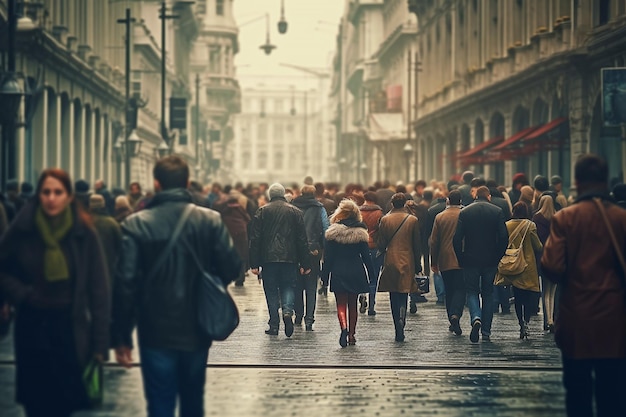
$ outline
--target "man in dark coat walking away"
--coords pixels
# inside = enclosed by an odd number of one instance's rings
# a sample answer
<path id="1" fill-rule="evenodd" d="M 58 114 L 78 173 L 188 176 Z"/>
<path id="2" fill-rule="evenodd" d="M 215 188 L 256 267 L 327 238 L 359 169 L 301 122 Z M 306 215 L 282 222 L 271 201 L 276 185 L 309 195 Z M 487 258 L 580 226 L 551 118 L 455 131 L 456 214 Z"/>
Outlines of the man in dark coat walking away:
<path id="1" fill-rule="evenodd" d="M 100 239 L 108 267 L 108 270 L 113 274 L 117 262 L 122 241 L 122 232 L 119 223 L 111 216 L 107 212 L 104 199 L 101 195 L 93 194 L 89 200 L 89 211 L 93 219 L 93 225 L 97 232 Z"/>
<path id="2" fill-rule="evenodd" d="M 316 303 L 317 285 L 320 274 L 320 264 L 324 246 L 324 234 L 329 225 L 326 210 L 322 204 L 315 197 L 315 187 L 312 185 L 304 185 L 301 190 L 301 195 L 293 200 L 292 204 L 301 210 L 303 213 L 311 262 L 311 272 L 297 280 L 295 295 L 295 302 L 294 306 L 295 314 L 295 324 L 300 326 L 304 317 L 306 331 L 313 331 L 314 318 Z M 306 312 L 303 295 L 305 295 L 306 301 Z"/>
<path id="3" fill-rule="evenodd" d="M 575 166 L 575 179 L 578 195 L 576 203 L 557 212 L 552 218 L 550 235 L 546 243 L 541 261 L 543 275 L 563 288 L 559 305 L 559 313 L 556 320 L 555 341 L 562 352 L 563 382 L 566 392 L 566 408 L 569 416 L 593 416 L 594 400 L 598 416 L 626 416 L 626 324 L 626 287 L 625 272 L 620 264 L 618 253 L 625 254 L 626 230 L 626 217 L 623 210 L 613 203 L 608 192 L 608 167 L 605 161 L 596 155 L 587 154 L 580 156 Z M 607 220 L 619 247 L 615 248 L 606 224 Z"/>
<path id="4" fill-rule="evenodd" d="M 462 205 L 467 206 L 472 203 L 474 199 L 471 192 L 471 183 L 474 178 L 474 173 L 471 171 L 465 171 L 462 175 L 463 184 L 458 187 L 458 189 L 462 196 Z"/>
<path id="5" fill-rule="evenodd" d="M 269 313 L 269 329 L 264 333 L 277 336 L 279 327 L 279 308 L 282 304 L 282 311 L 285 335 L 290 338 L 294 331 L 293 316 L 294 296 L 296 280 L 302 278 L 297 274 L 304 275 L 311 272 L 309 250 L 306 230 L 302 211 L 286 201 L 285 196 L 285 188 L 280 184 L 276 183 L 271 185 L 268 191 L 270 199 L 270 203 L 260 208 L 252 221 L 250 235 L 250 265 L 253 274 L 257 275 L 262 279 Z"/>
<path id="6" fill-rule="evenodd" d="M 242 261 L 242 266 L 234 286 L 243 286 L 245 281 L 245 274 L 248 268 L 249 251 L 248 244 L 248 226 L 250 221 L 250 217 L 246 210 L 240 205 L 236 197 L 230 196 L 225 205 L 218 205 L 223 220 L 228 229 L 238 253 Z"/>
<path id="7" fill-rule="evenodd" d="M 484 340 L 490 340 L 494 306 L 493 297 L 494 287 L 493 283 L 497 270 L 498 263 L 504 254 L 508 244 L 508 235 L 502 210 L 498 207 L 490 203 L 491 196 L 486 186 L 481 186 L 476 191 L 476 201 L 461 210 L 456 231 L 453 240 L 454 249 L 460 266 L 464 271 L 467 294 L 467 303 L 469 310 L 472 329 L 470 335 L 470 340 L 474 343 L 478 342 L 481 329 Z M 479 295 L 482 299 L 482 308 L 480 302 Z"/>
<path id="8" fill-rule="evenodd" d="M 128 367 L 132 366 L 132 331 L 137 321 L 144 388 L 149 417 L 162 416 L 174 416 L 178 399 L 182 415 L 204 416 L 203 407 L 208 350 L 212 341 L 199 327 L 196 306 L 197 288 L 203 275 L 193 257 L 199 258 L 205 271 L 209 271 L 227 285 L 238 276 L 240 260 L 225 226 L 217 212 L 193 204 L 191 195 L 187 189 L 189 181 L 189 168 L 186 162 L 177 156 L 169 156 L 157 162 L 153 171 L 156 194 L 145 209 L 128 217 L 122 225 L 124 235 L 121 255 L 114 283 L 113 326 L 113 340 L 118 363 Z M 182 229 L 177 241 L 168 254 L 164 252 L 183 212 L 190 208 L 191 212 Z M 154 270 L 154 261 L 163 257 L 162 266 Z"/>
<path id="9" fill-rule="evenodd" d="M 115 199 L 110 192 L 107 187 L 103 180 L 100 179 L 95 182 L 94 188 L 96 194 L 102 195 L 105 201 L 105 206 L 110 215 L 115 216 Z"/>

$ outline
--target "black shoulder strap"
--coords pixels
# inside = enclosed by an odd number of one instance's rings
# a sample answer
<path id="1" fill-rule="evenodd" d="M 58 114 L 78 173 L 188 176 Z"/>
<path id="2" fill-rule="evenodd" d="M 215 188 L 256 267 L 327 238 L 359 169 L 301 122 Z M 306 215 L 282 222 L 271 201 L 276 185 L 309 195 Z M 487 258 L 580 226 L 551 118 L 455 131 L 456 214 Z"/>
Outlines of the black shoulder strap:
<path id="1" fill-rule="evenodd" d="M 407 215 L 400 224 L 394 232 L 388 242 L 387 246 L 389 246 L 389 245 L 397 233 L 406 221 L 410 216 L 410 214 L 407 214 Z"/>
<path id="2" fill-rule="evenodd" d="M 154 265 L 147 277 L 153 276 L 156 271 L 162 266 L 172 250 L 176 244 L 181 233 L 188 218 L 195 207 L 193 203 L 189 203 L 185 208 L 179 220 L 176 225 L 173 233 L 166 247 L 160 255 L 157 261 Z"/>

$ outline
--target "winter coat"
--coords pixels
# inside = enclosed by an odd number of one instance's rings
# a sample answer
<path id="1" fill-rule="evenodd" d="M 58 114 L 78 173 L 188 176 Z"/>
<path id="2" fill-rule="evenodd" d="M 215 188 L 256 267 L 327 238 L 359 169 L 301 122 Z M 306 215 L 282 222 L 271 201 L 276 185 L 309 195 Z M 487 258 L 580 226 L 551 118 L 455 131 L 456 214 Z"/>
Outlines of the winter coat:
<path id="1" fill-rule="evenodd" d="M 461 268 L 481 268 L 496 267 L 504 254 L 508 244 L 508 234 L 505 224 L 504 214 L 500 208 L 492 204 L 485 199 L 479 198 L 473 203 L 461 210 L 456 231 L 453 240 L 454 249 Z"/>
<path id="2" fill-rule="evenodd" d="M 94 226 L 100 239 L 105 256 L 108 268 L 111 273 L 116 270 L 115 269 L 121 247 L 122 237 L 122 232 L 119 223 L 112 217 L 108 213 L 105 208 L 101 209 L 92 210 L 92 215 Z"/>
<path id="3" fill-rule="evenodd" d="M 79 220 L 78 216 L 74 213 L 74 222 L 72 228 L 60 243 L 68 264 L 70 275 L 70 284 L 72 288 L 71 303 L 76 354 L 79 364 L 84 367 L 95 353 L 108 358 L 111 309 L 111 295 L 109 283 L 109 274 L 103 251 L 96 231 Z M 47 283 L 44 277 L 44 260 L 45 244 L 35 223 L 35 214 L 38 207 L 38 201 L 30 201 L 19 213 L 10 227 L 0 240 L 0 291 L 16 309 L 19 317 L 20 309 L 29 307 L 44 294 L 51 294 L 54 284 Z M 17 338 L 15 342 L 16 357 L 21 349 L 33 349 L 26 345 L 34 341 Z M 16 320 L 16 333 L 32 335 L 32 339 L 36 340 L 36 329 L 17 329 L 20 320 Z M 42 308 L 38 303 L 35 307 Z"/>
<path id="4" fill-rule="evenodd" d="M 447 199 L 438 199 L 433 202 L 428 210 L 425 222 L 422 226 L 422 242 L 425 242 L 425 246 L 422 247 L 423 251 L 430 246 L 429 240 L 433 229 L 436 216 L 441 213 L 446 209 L 447 205 Z"/>
<path id="5" fill-rule="evenodd" d="M 592 198 L 597 197 L 601 198 L 614 233 L 623 253 L 626 240 L 626 216 L 623 209 L 611 203 L 608 193 L 599 190 L 581 195 L 574 204 L 557 212 L 552 219 L 550 236 L 545 246 L 541 262 L 543 275 L 552 281 L 561 284 L 561 296 L 557 318 L 555 339 L 564 356 L 574 359 L 626 358 L 626 305 L 624 276 L 601 213 Z"/>
<path id="6" fill-rule="evenodd" d="M 321 276 L 323 282 L 327 285 L 330 278 L 330 290 L 334 292 L 359 294 L 369 292 L 369 281 L 368 276 L 372 276 L 374 269 L 368 246 L 369 237 L 366 225 L 352 218 L 331 224 L 325 234 L 326 242 L 326 248 Z"/>
<path id="7" fill-rule="evenodd" d="M 364 205 L 360 207 L 360 210 L 363 218 L 363 222 L 366 224 L 369 236 L 368 246 L 371 250 L 376 248 L 376 236 L 378 232 L 380 219 L 382 218 L 383 214 L 382 208 L 377 205 Z"/>
<path id="8" fill-rule="evenodd" d="M 520 234 L 512 243 L 515 248 L 519 248 L 521 244 L 524 259 L 527 264 L 526 269 L 520 274 L 513 276 L 501 276 L 504 282 L 503 285 L 512 285 L 517 288 L 535 292 L 540 292 L 539 276 L 537 267 L 536 254 L 540 252 L 543 247 L 537 234 L 537 229 L 535 223 L 526 219 L 511 219 L 506 224 L 509 237 L 517 227 L 523 222 L 523 227 L 530 226 L 522 243 L 524 228 Z"/>
<path id="9" fill-rule="evenodd" d="M 462 205 L 465 206 L 469 206 L 474 200 L 471 194 L 471 186 L 468 184 L 463 184 L 458 187 L 458 191 L 461 193 L 462 199 Z"/>
<path id="10" fill-rule="evenodd" d="M 249 256 L 248 237 L 248 225 L 250 221 L 250 216 L 242 206 L 236 200 L 228 203 L 228 204 L 221 206 L 221 212 L 222 218 L 227 228 L 234 243 L 234 245 L 242 261 L 247 265 Z"/>
<path id="11" fill-rule="evenodd" d="M 491 203 L 497 206 L 502 209 L 504 216 L 506 222 L 512 218 L 511 206 L 510 208 L 508 201 L 503 197 L 501 192 L 496 188 L 490 188 L 491 198 Z"/>
<path id="12" fill-rule="evenodd" d="M 114 346 L 132 346 L 132 333 L 136 321 L 141 346 L 152 348 L 191 351 L 208 348 L 211 342 L 198 328 L 196 306 L 196 290 L 201 274 L 187 246 L 191 246 L 202 263 L 203 269 L 220 278 L 226 286 L 240 274 L 241 262 L 226 227 L 217 212 L 193 205 L 193 209 L 183 228 L 178 241 L 169 254 L 163 253 L 185 208 L 192 203 L 192 196 L 186 189 L 178 188 L 157 193 L 146 208 L 128 217 L 122 225 L 124 235 L 121 255 L 115 276 L 113 314 Z M 165 256 L 165 260 L 160 268 L 149 276 L 157 259 Z M 184 246 L 183 241 L 190 243 Z"/>
<path id="13" fill-rule="evenodd" d="M 451 206 L 436 216 L 429 243 L 430 243 L 431 265 L 436 266 L 442 271 L 458 270 L 460 267 L 453 246 L 453 238 L 457 227 L 459 215 L 461 211 L 461 206 Z"/>
<path id="14" fill-rule="evenodd" d="M 394 209 L 381 219 L 377 242 L 377 247 L 382 250 L 387 249 L 385 256 L 383 268 L 380 278 L 378 292 L 416 293 L 419 289 L 414 278 L 415 274 L 421 271 L 422 267 L 420 263 L 421 255 L 420 243 L 421 239 L 418 221 L 414 216 L 407 214 L 404 208 Z M 392 235 L 407 215 L 409 216 L 392 240 Z"/>
<path id="15" fill-rule="evenodd" d="M 394 194 L 394 191 L 388 188 L 383 188 L 376 190 L 376 192 L 378 205 L 382 208 L 384 214 L 388 213 L 391 208 L 391 199 Z"/>
<path id="16" fill-rule="evenodd" d="M 537 230 L 537 234 L 539 239 L 544 246 L 550 234 L 550 220 L 545 219 L 543 215 L 537 212 L 533 217 L 532 221 L 535 223 Z"/>
<path id="17" fill-rule="evenodd" d="M 250 267 L 256 269 L 267 263 L 294 263 L 305 269 L 310 269 L 311 262 L 303 214 L 301 210 L 290 204 L 283 198 L 273 198 L 270 203 L 260 208 L 257 212 L 251 224 L 250 237 Z"/>
<path id="18" fill-rule="evenodd" d="M 292 201 L 292 204 L 303 212 L 304 221 L 308 243 L 308 247 L 310 252 L 316 251 L 320 254 L 324 246 L 324 228 L 322 220 L 322 216 L 327 216 L 325 208 L 313 195 L 307 196 L 303 195 L 296 198 Z"/>

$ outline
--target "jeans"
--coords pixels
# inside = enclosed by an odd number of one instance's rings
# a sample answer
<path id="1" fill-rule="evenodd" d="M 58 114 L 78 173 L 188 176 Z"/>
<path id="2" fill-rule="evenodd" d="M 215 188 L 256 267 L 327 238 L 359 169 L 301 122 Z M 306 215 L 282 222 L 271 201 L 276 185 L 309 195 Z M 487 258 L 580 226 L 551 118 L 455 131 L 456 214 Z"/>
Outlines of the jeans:
<path id="1" fill-rule="evenodd" d="M 562 355 L 563 367 L 563 382 L 566 392 L 566 408 L 568 417 L 592 417 L 594 397 L 597 411 L 597 417 L 626 416 L 626 402 L 623 397 L 626 390 L 626 359 L 622 358 L 616 359 L 572 359 Z"/>
<path id="2" fill-rule="evenodd" d="M 456 270 L 442 271 L 441 275 L 445 285 L 446 290 L 445 294 L 447 315 L 449 319 L 453 316 L 457 316 L 460 320 L 462 316 L 465 304 L 466 296 L 466 290 L 463 270 L 459 269 Z"/>
<path id="3" fill-rule="evenodd" d="M 467 294 L 467 303 L 470 315 L 470 322 L 472 325 L 475 320 L 481 320 L 481 333 L 486 336 L 490 336 L 493 317 L 493 299 L 494 287 L 493 282 L 497 271 L 497 267 L 478 268 L 464 268 L 464 275 Z M 482 299 L 482 308 L 481 303 L 479 295 Z"/>
<path id="4" fill-rule="evenodd" d="M 177 397 L 180 405 L 179 417 L 202 417 L 204 413 L 204 390 L 206 378 L 206 367 L 208 356 L 208 348 L 193 352 L 167 349 L 159 349 L 140 347 L 142 373 L 145 397 L 147 402 L 148 417 L 175 417 Z"/>
<path id="5" fill-rule="evenodd" d="M 408 294 L 403 293 L 389 292 L 390 305 L 393 319 L 396 332 L 396 334 L 404 329 L 405 322 L 406 318 L 406 312 L 407 306 Z M 402 318 L 402 323 L 398 322 Z"/>
<path id="6" fill-rule="evenodd" d="M 298 278 L 297 265 L 292 263 L 268 263 L 263 265 L 262 272 L 263 285 L 269 314 L 269 327 L 276 330 L 279 326 L 280 318 L 278 311 L 282 303 L 282 311 L 283 315 L 293 316 L 293 312 L 296 282 Z"/>
<path id="7" fill-rule="evenodd" d="M 446 292 L 444 280 L 443 280 L 441 272 L 433 272 L 433 278 L 435 291 L 437 298 L 437 302 L 442 304 L 445 300 Z"/>
<path id="8" fill-rule="evenodd" d="M 384 256 L 376 257 L 377 249 L 370 249 L 369 251 L 371 256 L 374 267 L 373 276 L 369 277 L 370 281 L 369 288 L 369 310 L 374 311 L 375 302 L 380 272 L 382 268 L 384 260 Z"/>
<path id="9" fill-rule="evenodd" d="M 304 317 L 305 324 L 314 324 L 314 316 L 316 307 L 317 285 L 320 270 L 319 265 L 319 256 L 313 259 L 313 265 L 310 273 L 296 279 L 294 310 L 296 317 Z M 305 297 L 306 299 L 306 312 L 305 309 Z"/>
<path id="10" fill-rule="evenodd" d="M 501 306 L 503 313 L 510 313 L 510 304 L 509 300 L 511 292 L 510 286 L 495 286 L 494 291 L 494 312 L 498 312 Z"/>

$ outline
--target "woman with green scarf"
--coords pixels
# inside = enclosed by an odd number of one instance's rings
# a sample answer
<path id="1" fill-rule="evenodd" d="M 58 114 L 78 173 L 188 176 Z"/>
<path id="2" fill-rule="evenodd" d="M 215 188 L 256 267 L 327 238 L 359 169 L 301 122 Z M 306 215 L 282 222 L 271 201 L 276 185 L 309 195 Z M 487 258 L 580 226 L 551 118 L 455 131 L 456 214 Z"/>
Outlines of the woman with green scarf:
<path id="1" fill-rule="evenodd" d="M 47 169 L 40 175 L 36 197 L 23 208 L 0 241 L 0 294 L 16 308 L 14 332 L 16 371 L 16 400 L 23 406 L 28 417 L 69 417 L 74 411 L 90 408 L 91 404 L 82 376 L 88 365 L 106 360 L 109 345 L 110 299 L 108 272 L 99 240 L 88 216 L 75 203 L 70 177 L 65 171 L 58 169 Z"/>

